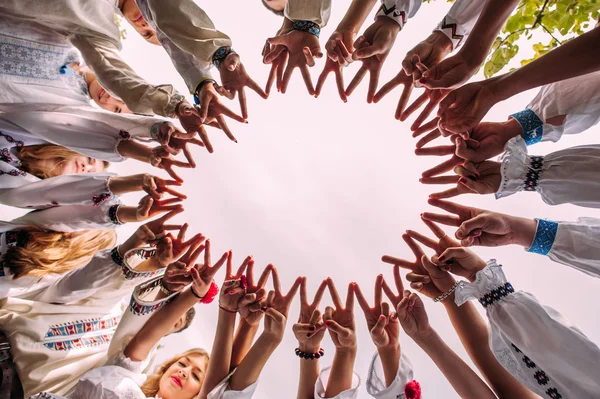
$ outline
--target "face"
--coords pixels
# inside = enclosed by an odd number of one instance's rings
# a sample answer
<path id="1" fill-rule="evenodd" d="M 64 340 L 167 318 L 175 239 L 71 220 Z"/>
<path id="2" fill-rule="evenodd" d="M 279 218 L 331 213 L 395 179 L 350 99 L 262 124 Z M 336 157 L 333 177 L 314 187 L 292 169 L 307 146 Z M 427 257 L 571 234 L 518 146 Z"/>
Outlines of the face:
<path id="1" fill-rule="evenodd" d="M 60 164 L 57 171 L 59 175 L 101 172 L 105 171 L 105 167 L 104 162 L 90 157 L 80 156 L 74 159 L 71 159 Z M 40 160 L 38 166 L 39 167 L 48 170 L 55 170 L 57 166 L 54 160 Z"/>
<path id="2" fill-rule="evenodd" d="M 181 358 L 168 368 L 162 377 L 159 383 L 159 387 L 158 396 L 164 399 L 192 399 L 199 393 L 204 379 L 207 365 L 206 358 L 198 354 L 190 354 Z"/>
<path id="3" fill-rule="evenodd" d="M 269 7 L 277 11 L 283 11 L 285 7 L 287 0 L 265 0 Z"/>
<path id="4" fill-rule="evenodd" d="M 187 322 L 187 315 L 183 315 L 173 327 L 169 333 L 170 334 L 179 332 Z"/>
<path id="5" fill-rule="evenodd" d="M 87 73 L 92 73 L 92 79 L 88 86 L 88 89 L 90 96 L 95 103 L 103 109 L 111 112 L 120 113 L 132 113 L 132 111 L 128 108 L 124 102 L 113 97 L 100 85 L 94 74 L 91 71 Z"/>
<path id="6" fill-rule="evenodd" d="M 155 45 L 160 45 L 157 39 L 155 30 L 149 26 L 147 22 L 143 17 L 137 5 L 134 0 L 125 0 L 121 9 L 124 16 L 133 28 L 147 41 Z"/>

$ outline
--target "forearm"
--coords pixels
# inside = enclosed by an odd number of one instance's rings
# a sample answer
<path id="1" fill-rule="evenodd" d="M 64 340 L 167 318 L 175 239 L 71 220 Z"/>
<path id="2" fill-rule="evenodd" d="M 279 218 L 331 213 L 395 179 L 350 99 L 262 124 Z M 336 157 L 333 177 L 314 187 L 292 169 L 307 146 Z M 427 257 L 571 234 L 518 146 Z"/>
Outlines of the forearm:
<path id="1" fill-rule="evenodd" d="M 141 190 L 143 186 L 143 174 L 137 174 L 139 175 L 121 176 L 117 176 L 111 177 L 108 181 L 108 186 L 111 192 L 116 195 L 120 195 Z"/>
<path id="2" fill-rule="evenodd" d="M 134 140 L 121 140 L 117 146 L 117 150 L 122 157 L 134 159 L 148 164 L 152 153 L 152 148 Z"/>
<path id="3" fill-rule="evenodd" d="M 471 370 L 469 366 L 448 347 L 434 330 L 429 331 L 431 332 L 413 338 L 418 345 L 423 349 L 434 362 L 450 383 L 461 398 L 491 399 L 496 397 L 483 381 Z"/>
<path id="4" fill-rule="evenodd" d="M 235 391 L 239 391 L 244 389 L 257 381 L 266 363 L 280 342 L 261 334 L 242 361 L 232 376 L 230 382 L 230 388 Z"/>
<path id="5" fill-rule="evenodd" d="M 325 396 L 329 398 L 335 397 L 342 392 L 352 388 L 353 372 L 357 349 L 355 347 L 350 349 L 336 349 L 331 368 L 330 374 L 325 392 Z"/>
<path id="6" fill-rule="evenodd" d="M 377 0 L 353 0 L 351 4 L 336 30 L 341 31 L 351 31 L 357 34 L 358 32 L 376 3 L 379 1 Z"/>
<path id="7" fill-rule="evenodd" d="M 489 346 L 488 339 L 488 330 L 486 322 L 477 311 L 474 305 L 470 301 L 459 307 L 454 303 L 454 294 L 443 302 L 451 322 L 469 356 L 484 378 L 497 395 L 499 399 L 522 398 L 533 398 L 538 397 L 516 380 L 496 359 Z"/>
<path id="8" fill-rule="evenodd" d="M 477 21 L 464 46 L 460 51 L 461 55 L 470 60 L 473 65 L 481 65 L 484 61 L 498 34 L 504 25 L 506 21 L 520 0 L 487 0 L 487 3 Z M 483 0 L 472 0 L 475 1 L 485 1 Z"/>
<path id="9" fill-rule="evenodd" d="M 379 348 L 378 349 L 379 356 L 382 363 L 385 380 L 386 387 L 389 387 L 395 379 L 397 375 L 400 361 L 401 353 L 401 349 L 399 343 L 391 347 Z"/>
<path id="10" fill-rule="evenodd" d="M 547 84 L 600 70 L 600 53 L 596 50 L 600 42 L 600 29 L 594 29 L 555 49 L 534 61 L 514 71 L 498 77 L 490 79 L 486 82 L 499 102 L 509 98 L 521 92 Z"/>
<path id="11" fill-rule="evenodd" d="M 241 319 L 233 341 L 233 346 L 231 358 L 230 370 L 235 369 L 242 361 L 247 354 L 252 345 L 253 341 L 258 330 L 258 324 L 254 325 L 250 325 L 243 319 Z"/>
<path id="12" fill-rule="evenodd" d="M 320 368 L 319 359 L 307 359 L 299 358 L 300 362 L 300 372 L 297 399 L 314 399 L 315 384 L 319 376 Z M 309 347 L 301 345 L 299 347 L 301 351 L 309 353 L 317 353 L 320 348 L 316 347 Z"/>
<path id="13" fill-rule="evenodd" d="M 189 288 L 184 291 L 174 300 L 165 306 L 151 318 L 129 343 L 125 349 L 124 354 L 133 361 L 144 361 L 152 349 L 164 336 L 168 334 L 183 314 L 198 301 Z"/>
<path id="14" fill-rule="evenodd" d="M 231 358 L 236 314 L 219 309 L 219 313 L 217 326 L 209 363 L 207 370 L 206 377 L 203 383 L 200 397 L 205 398 L 230 372 L 230 362 Z"/>

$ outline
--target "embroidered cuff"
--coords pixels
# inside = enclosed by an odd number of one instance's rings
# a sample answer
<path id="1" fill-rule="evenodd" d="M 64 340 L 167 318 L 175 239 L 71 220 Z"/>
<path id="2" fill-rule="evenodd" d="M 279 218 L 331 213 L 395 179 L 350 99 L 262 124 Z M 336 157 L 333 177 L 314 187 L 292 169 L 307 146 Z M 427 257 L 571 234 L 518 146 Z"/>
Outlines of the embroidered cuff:
<path id="1" fill-rule="evenodd" d="M 126 280 L 131 280 L 141 278 L 150 278 L 155 276 L 163 272 L 164 268 L 154 270 L 146 271 L 138 271 L 134 269 L 131 265 L 131 261 L 134 256 L 136 256 L 142 259 L 148 259 L 156 254 L 156 249 L 152 248 L 135 248 L 128 251 L 123 258 L 121 265 L 123 276 Z"/>
<path id="2" fill-rule="evenodd" d="M 524 191 L 536 191 L 538 184 L 538 180 L 540 179 L 542 172 L 543 161 L 543 157 L 539 156 L 531 156 L 530 159 L 529 165 L 527 173 L 525 177 L 524 186 Z"/>
<path id="3" fill-rule="evenodd" d="M 376 14 L 376 18 L 382 16 L 388 17 L 398 23 L 401 30 L 406 22 L 406 12 L 397 8 L 396 4 L 387 5 L 383 1 Z"/>
<path id="4" fill-rule="evenodd" d="M 498 265 L 495 259 L 491 259 L 487 263 L 486 267 L 476 273 L 475 281 L 471 283 L 461 281 L 455 291 L 455 303 L 460 306 L 469 300 L 474 299 L 479 300 L 484 297 L 489 293 L 501 287 L 505 286 L 508 282 L 506 277 L 503 272 L 501 265 Z"/>
<path id="5" fill-rule="evenodd" d="M 443 33 L 451 40 L 452 44 L 452 50 L 454 50 L 460 46 L 466 36 L 463 31 L 458 24 L 454 22 L 446 16 L 438 25 L 435 30 L 441 31 Z"/>
<path id="6" fill-rule="evenodd" d="M 109 218 L 115 225 L 122 225 L 123 223 L 119 220 L 117 215 L 118 209 L 120 205 L 114 205 L 110 207 L 108 212 Z"/>
<path id="7" fill-rule="evenodd" d="M 525 141 L 528 146 L 536 143 L 541 141 L 543 134 L 543 121 L 530 109 L 526 109 L 526 110 L 510 115 L 510 117 L 514 118 L 521 126 L 523 130 L 523 137 Z"/>
<path id="8" fill-rule="evenodd" d="M 166 298 L 154 301 L 145 301 L 141 298 L 144 294 L 153 290 L 159 286 L 163 278 L 157 278 L 153 280 L 136 287 L 130 301 L 129 309 L 134 315 L 141 316 L 154 312 L 170 302 L 177 297 L 180 293 L 174 293 Z"/>
<path id="9" fill-rule="evenodd" d="M 157 122 L 152 125 L 150 129 L 150 137 L 155 141 L 160 142 L 159 138 L 161 127 L 164 122 Z"/>
<path id="10" fill-rule="evenodd" d="M 535 236 L 531 247 L 526 250 L 529 252 L 537 253 L 543 255 L 547 255 L 551 250 L 555 240 L 557 233 L 558 227 L 558 223 L 553 221 L 542 219 L 536 219 L 538 223 Z"/>
<path id="11" fill-rule="evenodd" d="M 487 293 L 478 299 L 484 308 L 486 308 L 490 305 L 498 301 L 502 298 L 507 296 L 510 294 L 514 293 L 514 289 L 510 283 L 506 282 L 505 284 Z"/>
<path id="12" fill-rule="evenodd" d="M 198 95 L 199 92 L 206 83 L 215 83 L 217 82 L 213 79 L 208 77 L 200 81 L 192 94 L 193 94 L 194 103 L 197 105 L 200 105 L 200 101 Z"/>
<path id="13" fill-rule="evenodd" d="M 113 248 L 110 254 L 112 259 L 114 263 L 120 266 L 123 266 L 124 262 L 124 258 L 122 257 L 118 251 L 118 247 L 114 247 L 116 248 Z"/>
<path id="14" fill-rule="evenodd" d="M 318 38 L 320 35 L 320 30 L 321 30 L 320 26 L 316 23 L 311 21 L 302 20 L 298 20 L 293 22 L 292 30 L 296 30 L 312 34 L 316 36 Z"/>
<path id="15" fill-rule="evenodd" d="M 215 52 L 212 57 L 212 62 L 214 66 L 218 69 L 221 62 L 225 60 L 228 55 L 235 52 L 231 47 L 227 46 L 223 46 L 223 47 L 218 48 Z"/>

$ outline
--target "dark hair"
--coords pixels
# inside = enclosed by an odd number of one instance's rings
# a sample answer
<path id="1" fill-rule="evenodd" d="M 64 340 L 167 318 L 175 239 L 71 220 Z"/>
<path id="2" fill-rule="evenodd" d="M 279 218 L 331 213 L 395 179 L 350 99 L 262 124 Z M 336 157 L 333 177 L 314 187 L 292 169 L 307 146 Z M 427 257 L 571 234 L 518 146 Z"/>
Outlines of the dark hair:
<path id="1" fill-rule="evenodd" d="M 284 11 L 282 10 L 277 10 L 273 8 L 269 5 L 267 0 L 262 0 L 263 5 L 270 11 L 279 16 L 284 16 Z"/>
<path id="2" fill-rule="evenodd" d="M 173 334 L 182 332 L 189 328 L 194 319 L 196 313 L 194 307 L 191 307 L 186 313 L 186 321 L 184 325 L 178 330 L 173 332 Z"/>

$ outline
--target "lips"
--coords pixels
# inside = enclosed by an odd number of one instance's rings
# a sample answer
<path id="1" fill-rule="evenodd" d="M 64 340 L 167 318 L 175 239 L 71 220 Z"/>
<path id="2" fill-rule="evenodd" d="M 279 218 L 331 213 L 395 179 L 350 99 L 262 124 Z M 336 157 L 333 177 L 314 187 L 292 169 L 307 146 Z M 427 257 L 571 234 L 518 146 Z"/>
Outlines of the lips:
<path id="1" fill-rule="evenodd" d="M 139 15 L 137 18 L 135 18 L 133 22 L 136 23 L 140 22 L 144 20 L 143 17 L 143 16 L 140 12 Z"/>
<path id="2" fill-rule="evenodd" d="M 182 383 L 181 379 L 177 376 L 171 376 L 171 378 L 176 385 L 180 387 L 182 387 Z"/>
<path id="3" fill-rule="evenodd" d="M 103 95 L 106 93 L 104 89 L 101 87 L 100 87 L 97 92 L 97 95 L 99 99 L 102 99 Z"/>

